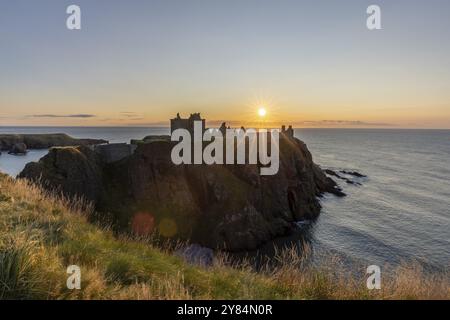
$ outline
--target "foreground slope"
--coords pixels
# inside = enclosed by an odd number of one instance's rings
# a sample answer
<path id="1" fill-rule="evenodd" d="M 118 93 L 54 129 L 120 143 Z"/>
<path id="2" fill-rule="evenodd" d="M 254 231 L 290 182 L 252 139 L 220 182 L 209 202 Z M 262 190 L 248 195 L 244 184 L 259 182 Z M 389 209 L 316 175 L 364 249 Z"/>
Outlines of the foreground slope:
<path id="1" fill-rule="evenodd" d="M 152 241 L 143 239 L 138 240 L 115 238 L 111 232 L 88 223 L 86 217 L 90 212 L 80 210 L 81 204 L 71 204 L 23 181 L 0 175 L 0 299 L 200 299 L 272 299 L 395 298 L 450 298 L 448 275 L 425 276 L 418 270 L 411 268 L 402 268 L 392 273 L 389 282 L 387 274 L 383 280 L 383 290 L 375 292 L 365 289 L 365 280 L 352 278 L 338 271 L 339 264 L 335 262 L 319 269 L 301 268 L 300 259 L 291 251 L 281 254 L 279 268 L 256 273 L 243 266 L 228 267 L 220 258 L 212 266 L 207 268 L 190 265 L 172 254 L 169 249 L 162 249 Z M 74 264 L 81 268 L 81 290 L 68 290 L 66 286 L 66 267 Z"/>

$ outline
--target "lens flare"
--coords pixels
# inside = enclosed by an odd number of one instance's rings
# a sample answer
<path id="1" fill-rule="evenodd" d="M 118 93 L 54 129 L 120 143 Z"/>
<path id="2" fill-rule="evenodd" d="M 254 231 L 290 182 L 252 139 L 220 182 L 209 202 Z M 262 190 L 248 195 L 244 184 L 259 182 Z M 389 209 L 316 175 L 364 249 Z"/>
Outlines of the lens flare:
<path id="1" fill-rule="evenodd" d="M 132 220 L 131 226 L 134 234 L 135 234 L 139 236 L 144 236 L 149 235 L 153 232 L 155 225 L 155 221 L 153 215 L 149 213 L 144 212 L 140 212 L 136 214 L 135 214 Z"/>
<path id="2" fill-rule="evenodd" d="M 159 225 L 159 231 L 161 235 L 166 237 L 170 237 L 174 236 L 177 232 L 177 225 L 175 221 L 171 219 L 165 218 L 166 219 L 162 219 Z"/>

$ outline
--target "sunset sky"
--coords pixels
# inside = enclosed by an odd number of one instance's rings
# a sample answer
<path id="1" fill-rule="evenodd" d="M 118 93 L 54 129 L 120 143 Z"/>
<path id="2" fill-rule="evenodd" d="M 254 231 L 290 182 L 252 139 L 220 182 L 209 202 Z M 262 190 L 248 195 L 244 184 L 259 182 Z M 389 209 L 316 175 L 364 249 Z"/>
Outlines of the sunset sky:
<path id="1" fill-rule="evenodd" d="M 317 1 L 285 0 L 132 0 L 79 0 L 0 1 L 0 126 L 31 125 L 119 126 L 134 125 L 163 125 L 178 113 L 201 112 L 204 117 L 214 121 L 224 120 L 247 123 L 262 120 L 257 111 L 262 105 L 268 111 L 263 120 L 269 124 L 283 122 L 300 127 L 373 127 L 450 128 L 450 2 L 446 0 L 399 0 L 393 1 L 369 0 L 321 0 Z M 82 30 L 72 32 L 66 28 L 66 7 L 71 4 L 80 5 L 82 12 Z M 366 8 L 371 4 L 378 4 L 382 11 L 382 30 L 370 31 L 366 28 Z"/>

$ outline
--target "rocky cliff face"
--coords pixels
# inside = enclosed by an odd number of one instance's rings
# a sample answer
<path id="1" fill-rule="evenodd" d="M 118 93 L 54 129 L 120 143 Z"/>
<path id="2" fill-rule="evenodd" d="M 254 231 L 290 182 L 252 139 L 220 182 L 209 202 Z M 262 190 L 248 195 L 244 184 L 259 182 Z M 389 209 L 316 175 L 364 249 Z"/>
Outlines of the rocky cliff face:
<path id="1" fill-rule="evenodd" d="M 254 249 L 264 242 L 293 231 L 296 221 L 316 218 L 320 212 L 320 204 L 317 197 L 326 192 L 343 195 L 332 180 L 326 176 L 318 166 L 313 163 L 311 155 L 304 143 L 297 139 L 280 135 L 280 168 L 278 174 L 271 176 L 260 176 L 258 165 L 174 165 L 170 158 L 172 143 L 161 139 L 139 145 L 135 153 L 122 161 L 109 164 L 103 163 L 95 153 L 87 148 L 55 148 L 37 163 L 30 163 L 19 176 L 35 180 L 40 178 L 47 188 L 58 188 L 69 195 L 82 195 L 94 202 L 103 218 L 108 218 L 120 228 L 140 233 L 150 232 L 156 229 L 163 235 L 169 237 L 176 236 L 213 248 L 224 248 L 230 250 Z"/>
<path id="2" fill-rule="evenodd" d="M 102 198 L 103 184 L 103 164 L 98 155 L 89 148 L 84 145 L 79 147 L 57 147 L 50 149 L 49 153 L 38 162 L 28 163 L 22 172 L 20 173 L 19 177 L 26 177 L 41 184 L 46 188 L 53 191 L 62 192 L 67 196 L 76 197 L 83 197 L 90 201 L 95 202 Z"/>

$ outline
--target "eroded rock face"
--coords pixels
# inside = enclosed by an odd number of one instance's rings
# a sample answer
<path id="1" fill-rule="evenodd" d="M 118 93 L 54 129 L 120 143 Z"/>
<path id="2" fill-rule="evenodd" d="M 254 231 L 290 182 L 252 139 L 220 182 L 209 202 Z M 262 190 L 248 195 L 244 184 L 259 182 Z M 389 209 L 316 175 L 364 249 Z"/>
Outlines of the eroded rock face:
<path id="1" fill-rule="evenodd" d="M 55 148 L 37 164 L 29 164 L 19 176 L 34 179 L 41 176 L 48 187 L 61 186 L 63 191 L 70 195 L 84 195 L 95 202 L 98 210 L 115 223 L 121 230 L 132 230 L 134 216 L 148 216 L 151 223 L 164 236 L 188 239 L 207 247 L 234 250 L 254 249 L 266 241 L 285 234 L 295 229 L 295 222 L 301 220 L 314 219 L 320 214 L 320 204 L 317 197 L 326 191 L 341 195 L 333 180 L 325 176 L 321 169 L 313 163 L 312 158 L 305 144 L 299 140 L 280 135 L 280 170 L 275 176 L 260 176 L 258 165 L 174 165 L 170 158 L 172 142 L 161 140 L 139 145 L 135 153 L 122 161 L 110 164 L 102 163 L 93 151 L 87 148 Z"/>

